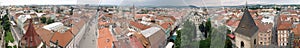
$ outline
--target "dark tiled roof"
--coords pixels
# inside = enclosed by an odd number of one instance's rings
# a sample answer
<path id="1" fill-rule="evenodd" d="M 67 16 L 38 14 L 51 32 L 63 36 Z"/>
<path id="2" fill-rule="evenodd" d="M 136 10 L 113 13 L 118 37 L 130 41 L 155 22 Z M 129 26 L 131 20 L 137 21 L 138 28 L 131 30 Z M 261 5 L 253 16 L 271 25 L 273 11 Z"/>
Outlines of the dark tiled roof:
<path id="1" fill-rule="evenodd" d="M 22 38 L 21 41 L 21 45 L 24 47 L 30 47 L 28 48 L 34 47 L 38 47 L 36 46 L 40 45 L 41 41 L 41 39 L 36 32 L 34 27 L 32 23 L 32 19 L 30 19 L 30 21 L 28 29 L 25 34 Z"/>
<path id="2" fill-rule="evenodd" d="M 245 10 L 244 8 L 244 13 L 238 27 L 235 31 L 235 32 L 246 36 L 251 37 L 257 32 L 258 28 L 255 23 L 251 15 L 250 14 L 250 13 L 247 8 Z"/>

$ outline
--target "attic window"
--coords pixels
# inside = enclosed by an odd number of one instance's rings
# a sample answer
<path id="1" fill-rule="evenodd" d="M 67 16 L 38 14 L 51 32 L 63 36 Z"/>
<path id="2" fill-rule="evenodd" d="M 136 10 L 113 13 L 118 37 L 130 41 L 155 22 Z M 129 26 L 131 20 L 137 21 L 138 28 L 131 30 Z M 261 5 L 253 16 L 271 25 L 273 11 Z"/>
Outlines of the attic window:
<path id="1" fill-rule="evenodd" d="M 109 40 L 109 39 L 107 39 L 106 41 L 108 44 Z"/>

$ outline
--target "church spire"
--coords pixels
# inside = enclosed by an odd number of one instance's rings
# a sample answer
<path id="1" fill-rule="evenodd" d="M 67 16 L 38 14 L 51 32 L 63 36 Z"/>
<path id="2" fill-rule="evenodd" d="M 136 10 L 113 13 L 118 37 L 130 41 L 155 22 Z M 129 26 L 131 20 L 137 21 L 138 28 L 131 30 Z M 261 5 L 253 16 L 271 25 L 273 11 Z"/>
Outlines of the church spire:
<path id="1" fill-rule="evenodd" d="M 25 47 L 30 48 L 34 48 L 38 46 L 39 44 L 40 46 L 41 40 L 36 32 L 34 27 L 32 23 L 32 19 L 29 19 L 30 23 L 29 21 L 29 25 L 28 28 L 25 34 L 22 38 L 20 43 L 21 43 L 22 48 L 24 47 L 25 48 Z"/>
<path id="2" fill-rule="evenodd" d="M 245 4 L 246 8 L 242 11 L 244 11 L 243 15 L 237 28 L 235 31 L 237 33 L 239 33 L 246 36 L 251 37 L 257 32 L 258 28 L 255 23 L 255 22 L 250 13 L 247 7 L 247 3 L 246 1 L 246 6 Z"/>
<path id="3" fill-rule="evenodd" d="M 248 9 L 248 5 L 247 0 L 246 0 L 245 4 L 245 8 Z"/>

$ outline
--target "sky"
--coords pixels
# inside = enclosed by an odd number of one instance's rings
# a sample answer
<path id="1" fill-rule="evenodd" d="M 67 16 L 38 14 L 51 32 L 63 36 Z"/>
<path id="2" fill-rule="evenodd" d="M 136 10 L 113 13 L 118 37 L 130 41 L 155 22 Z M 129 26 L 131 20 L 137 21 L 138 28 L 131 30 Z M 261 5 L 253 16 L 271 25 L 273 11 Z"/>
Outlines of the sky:
<path id="1" fill-rule="evenodd" d="M 0 0 L 0 5 L 53 5 L 70 4 L 93 4 L 110 5 L 125 5 L 123 6 L 133 5 L 133 4 L 137 6 L 165 6 L 169 5 L 176 6 L 185 6 L 189 5 L 202 6 L 227 6 L 244 5 L 246 1 L 246 0 Z M 300 0 L 248 0 L 248 4 L 300 4 Z"/>

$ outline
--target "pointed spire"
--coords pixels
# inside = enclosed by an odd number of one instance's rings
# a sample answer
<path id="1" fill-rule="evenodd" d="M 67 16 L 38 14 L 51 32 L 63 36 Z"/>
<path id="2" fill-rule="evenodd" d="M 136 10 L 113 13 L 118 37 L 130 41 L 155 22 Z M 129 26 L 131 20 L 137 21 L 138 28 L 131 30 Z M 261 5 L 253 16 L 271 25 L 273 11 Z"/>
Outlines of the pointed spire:
<path id="1" fill-rule="evenodd" d="M 245 6 L 247 10 L 248 6 L 247 0 L 246 1 Z"/>
<path id="2" fill-rule="evenodd" d="M 246 8 L 242 11 L 244 11 L 242 18 L 240 21 L 240 22 L 236 30 L 235 31 L 235 32 L 246 36 L 251 37 L 257 32 L 258 28 L 256 25 L 254 20 L 249 11 L 247 7 L 247 2 L 246 1 L 246 6 L 245 4 Z"/>
<path id="3" fill-rule="evenodd" d="M 37 33 L 36 32 L 34 27 L 32 23 L 32 19 L 29 19 L 30 22 L 27 30 L 24 36 L 22 37 L 21 42 L 22 47 L 27 47 L 32 48 L 33 46 L 33 48 L 38 46 L 41 42 L 41 41 Z"/>

